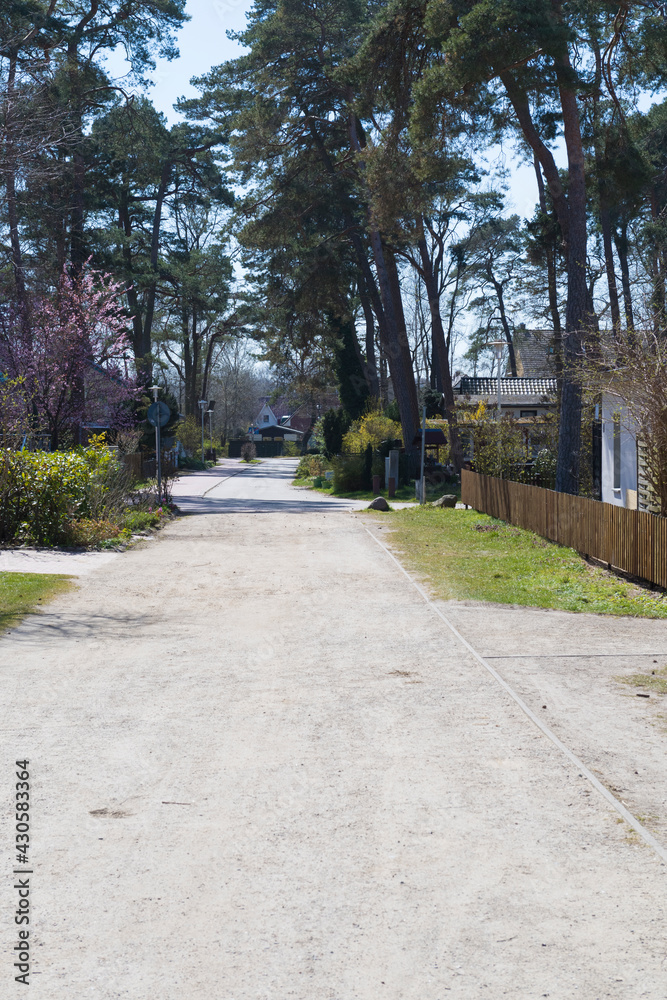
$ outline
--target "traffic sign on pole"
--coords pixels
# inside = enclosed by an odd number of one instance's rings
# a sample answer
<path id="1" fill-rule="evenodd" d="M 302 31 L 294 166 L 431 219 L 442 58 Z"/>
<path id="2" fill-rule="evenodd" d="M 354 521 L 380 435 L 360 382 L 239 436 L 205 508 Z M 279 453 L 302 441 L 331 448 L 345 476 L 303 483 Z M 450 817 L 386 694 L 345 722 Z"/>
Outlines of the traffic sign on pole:
<path id="1" fill-rule="evenodd" d="M 169 406 L 162 401 L 156 401 L 149 406 L 147 413 L 148 422 L 153 426 L 158 426 L 163 427 L 168 423 L 171 412 Z"/>

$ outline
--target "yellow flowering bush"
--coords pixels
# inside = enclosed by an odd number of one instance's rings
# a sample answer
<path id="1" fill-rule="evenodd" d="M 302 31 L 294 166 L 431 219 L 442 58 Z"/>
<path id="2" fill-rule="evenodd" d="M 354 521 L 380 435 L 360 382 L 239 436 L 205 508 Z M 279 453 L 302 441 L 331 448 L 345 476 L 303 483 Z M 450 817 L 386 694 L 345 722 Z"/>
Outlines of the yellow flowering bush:
<path id="1" fill-rule="evenodd" d="M 361 454 L 370 445 L 373 450 L 377 450 L 382 442 L 391 439 L 400 439 L 402 435 L 401 425 L 388 417 L 380 410 L 371 410 L 359 420 L 354 422 L 343 438 L 343 452 L 349 454 Z"/>

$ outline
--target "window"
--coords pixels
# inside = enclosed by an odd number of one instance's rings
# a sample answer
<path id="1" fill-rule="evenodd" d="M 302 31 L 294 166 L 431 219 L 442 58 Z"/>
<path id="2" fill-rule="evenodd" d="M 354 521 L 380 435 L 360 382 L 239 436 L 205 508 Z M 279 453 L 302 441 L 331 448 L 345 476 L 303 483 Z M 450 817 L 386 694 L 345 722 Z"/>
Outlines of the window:
<path id="1" fill-rule="evenodd" d="M 613 489 L 620 492 L 621 486 L 621 430 L 620 415 L 615 413 L 613 419 Z"/>
<path id="2" fill-rule="evenodd" d="M 264 423 L 268 423 L 269 421 L 269 417 L 268 415 L 264 415 L 263 420 Z"/>
<path id="3" fill-rule="evenodd" d="M 520 418 L 528 418 L 537 416 L 537 410 L 520 410 Z"/>

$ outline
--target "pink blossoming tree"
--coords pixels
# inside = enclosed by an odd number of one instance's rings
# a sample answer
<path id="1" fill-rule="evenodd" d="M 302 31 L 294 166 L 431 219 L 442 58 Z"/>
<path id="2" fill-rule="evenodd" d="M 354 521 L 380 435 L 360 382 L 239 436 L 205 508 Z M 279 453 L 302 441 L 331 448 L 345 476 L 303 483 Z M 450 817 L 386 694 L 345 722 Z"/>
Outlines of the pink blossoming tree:
<path id="1" fill-rule="evenodd" d="M 121 304 L 122 288 L 109 277 L 87 267 L 76 280 L 64 270 L 54 297 L 36 298 L 31 304 L 26 324 L 17 313 L 0 313 L 0 369 L 8 381 L 20 379 L 25 398 L 29 403 L 35 431 L 48 432 L 52 449 L 56 449 L 65 430 L 78 435 L 82 424 L 93 423 L 121 428 L 133 424 L 130 402 L 137 396 L 137 383 L 129 368 L 131 353 L 126 320 Z"/>

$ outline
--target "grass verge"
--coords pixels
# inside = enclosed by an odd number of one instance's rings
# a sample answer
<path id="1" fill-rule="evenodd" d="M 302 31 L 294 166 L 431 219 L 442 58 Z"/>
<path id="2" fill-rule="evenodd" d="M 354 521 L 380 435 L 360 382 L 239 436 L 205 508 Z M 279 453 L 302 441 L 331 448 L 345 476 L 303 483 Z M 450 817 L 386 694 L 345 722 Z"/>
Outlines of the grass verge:
<path id="1" fill-rule="evenodd" d="M 63 592 L 71 588 L 72 582 L 70 577 L 62 575 L 0 572 L 0 633 L 15 625 L 30 612 Z"/>
<path id="2" fill-rule="evenodd" d="M 407 509 L 390 514 L 378 515 L 391 530 L 391 543 L 400 553 L 406 565 L 426 579 L 434 593 L 442 599 L 474 600 L 581 612 L 667 619 L 667 596 L 636 586 L 588 564 L 573 550 L 548 541 L 533 533 L 507 524 L 472 510 L 437 509 L 427 507 Z"/>
<path id="3" fill-rule="evenodd" d="M 648 689 L 660 694 L 667 694 L 667 665 L 661 668 L 648 674 L 639 673 L 624 677 L 620 676 L 616 678 L 619 682 L 632 686 Z"/>
<path id="4" fill-rule="evenodd" d="M 332 482 L 322 481 L 321 485 L 316 485 L 316 480 L 321 477 L 311 477 L 303 479 L 294 479 L 293 485 L 309 488 L 330 496 L 345 499 L 372 500 L 379 494 L 389 500 L 387 490 L 382 490 L 377 494 L 369 490 L 349 492 L 333 492 Z M 448 493 L 460 496 L 460 486 L 440 486 L 436 487 L 427 487 L 426 497 L 428 503 Z M 414 482 L 409 485 L 398 487 L 395 497 L 390 499 L 400 502 L 416 502 Z"/>

